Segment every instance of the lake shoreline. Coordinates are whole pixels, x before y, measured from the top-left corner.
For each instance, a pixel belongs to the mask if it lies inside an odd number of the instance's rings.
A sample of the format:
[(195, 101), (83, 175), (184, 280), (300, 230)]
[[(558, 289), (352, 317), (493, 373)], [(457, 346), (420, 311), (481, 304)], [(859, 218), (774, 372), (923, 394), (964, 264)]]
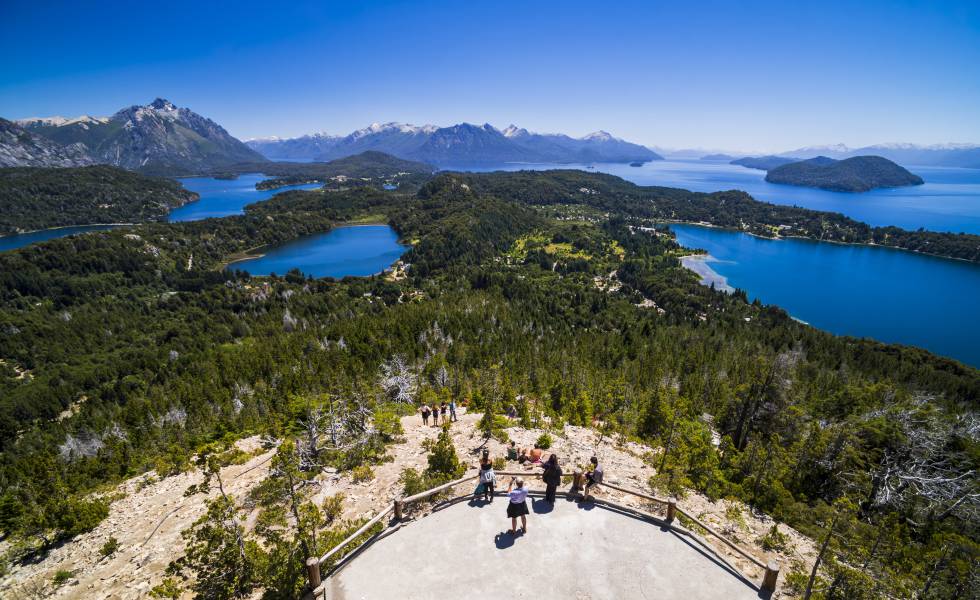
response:
[(922, 256), (973, 264), (980, 264), (968, 259), (919, 251), (912, 249), (880, 244), (872, 242), (847, 242), (835, 240), (817, 239), (811, 237), (792, 235), (769, 237), (752, 232), (731, 227), (721, 226), (705, 222), (696, 222), (677, 220), (658, 220), (663, 223), (693, 226), (745, 234), (755, 238), (774, 241), (793, 240), (799, 240), (817, 243), (825, 243), (846, 246), (854, 246), (880, 248), (889, 250), (906, 252)]
[(0, 239), (14, 237), (21, 235), (27, 235), (49, 231), (53, 231), (77, 227), (113, 227), (136, 226), (144, 223), (135, 222), (131, 223), (122, 222), (120, 223), (102, 223), (78, 224), (58, 226), (33, 230), (8, 234), (0, 234)]

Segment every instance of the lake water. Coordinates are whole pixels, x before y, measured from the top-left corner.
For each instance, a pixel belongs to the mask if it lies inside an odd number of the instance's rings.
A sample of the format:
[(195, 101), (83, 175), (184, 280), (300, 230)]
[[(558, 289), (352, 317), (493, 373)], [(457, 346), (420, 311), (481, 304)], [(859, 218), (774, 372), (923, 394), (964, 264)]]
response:
[(297, 189), (318, 189), (322, 184), (309, 184), (284, 187), (272, 190), (255, 190), (255, 184), (269, 178), (263, 174), (253, 173), (241, 175), (237, 179), (229, 180), (201, 177), (179, 179), (184, 187), (199, 194), (200, 200), (185, 205), (171, 212), (168, 218), (170, 222), (190, 221), (243, 214), (246, 205), (268, 199), (281, 192)]
[[(693, 160), (650, 161), (639, 168), (624, 164), (597, 163), (593, 165), (507, 164), (492, 167), (503, 170), (570, 168), (592, 170), (616, 175), (637, 184), (674, 187), (703, 192), (737, 189), (745, 191), (758, 200), (784, 205), (792, 205), (823, 211), (840, 212), (857, 220), (878, 226), (895, 225), (912, 231), (921, 227), (927, 230), (980, 233), (980, 169), (939, 168), (935, 167), (908, 167), (911, 171), (921, 176), (926, 183), (920, 186), (874, 190), (862, 193), (847, 193), (769, 183), (764, 180), (765, 172), (720, 162)], [(492, 170), (483, 167), (469, 170)]]
[(117, 227), (123, 227), (126, 225), (89, 225), (87, 226), (77, 226), (48, 229), (34, 232), (0, 237), (0, 252), (14, 249), (31, 244), (71, 235), (95, 231), (101, 231), (111, 229)]
[(970, 263), (930, 257), (893, 249), (814, 242), (806, 240), (769, 240), (738, 232), (688, 225), (670, 225), (682, 246), (706, 249), (712, 258), (703, 264), (711, 270), (703, 275), (705, 283), (714, 279), (716, 287), (729, 286), (746, 290), (750, 300), (757, 297), (764, 303), (779, 305), (796, 318), (830, 332), (918, 346), (980, 368), (980, 267)]
[(379, 273), (391, 266), (409, 247), (398, 244), (398, 236), (392, 228), (386, 225), (338, 227), (326, 233), (305, 237), (271, 249), (262, 257), (238, 261), (230, 264), (228, 268), (244, 270), (253, 275), (283, 274), (296, 267), (307, 276), (320, 277), (368, 276)]
[[(199, 194), (200, 199), (172, 211), (168, 217), (169, 222), (190, 221), (243, 214), (246, 205), (268, 199), (278, 193), (295, 189), (318, 189), (321, 184), (307, 184), (260, 191), (255, 189), (255, 183), (269, 178), (263, 174), (254, 173), (242, 175), (233, 180), (226, 180), (200, 177), (179, 179), (184, 187)], [(110, 229), (117, 226), (107, 225), (93, 225), (49, 229), (25, 234), (0, 237), (0, 251), (11, 250), (30, 244), (75, 234)]]

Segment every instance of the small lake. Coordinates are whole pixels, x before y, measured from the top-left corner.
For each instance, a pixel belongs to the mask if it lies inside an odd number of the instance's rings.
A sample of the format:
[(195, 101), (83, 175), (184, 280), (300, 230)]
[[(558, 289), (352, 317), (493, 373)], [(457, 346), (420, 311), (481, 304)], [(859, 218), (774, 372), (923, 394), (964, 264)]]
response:
[(706, 261), (693, 261), (704, 283), (714, 282), (720, 290), (726, 285), (745, 290), (750, 300), (758, 297), (764, 304), (776, 304), (798, 319), (830, 332), (922, 347), (938, 354), (951, 357), (980, 368), (980, 267), (970, 263), (937, 258), (887, 248), (824, 243), (805, 240), (769, 240), (738, 232), (688, 225), (670, 225), (682, 246), (707, 250), (712, 257)]
[(769, 183), (764, 180), (765, 172), (722, 162), (669, 159), (649, 162), (640, 167), (608, 163), (558, 165), (552, 164), (505, 164), (465, 169), (473, 171), (570, 168), (603, 172), (618, 176), (639, 185), (675, 187), (701, 192), (710, 192), (735, 189), (745, 191), (758, 200), (783, 205), (793, 205), (816, 210), (839, 212), (857, 220), (878, 226), (894, 225), (911, 230), (921, 228), (938, 231), (980, 233), (980, 169), (924, 167), (908, 166), (909, 170), (925, 179), (925, 185), (875, 190), (862, 193), (847, 193)]
[(0, 252), (19, 248), (31, 244), (76, 234), (98, 231), (102, 231), (119, 227), (124, 227), (127, 225), (88, 225), (84, 226), (74, 226), (48, 229), (39, 231), (15, 235), (4, 236), (0, 237)]
[(347, 276), (367, 276), (377, 274), (389, 268), (409, 247), (398, 243), (397, 233), (388, 225), (340, 226), (326, 233), (309, 236), (270, 249), (261, 257), (232, 262), (227, 268), (243, 270), (253, 275), (282, 275), (294, 268), (309, 276), (341, 278)]
[(201, 199), (185, 205), (171, 212), (168, 218), (169, 222), (191, 221), (244, 214), (245, 205), (269, 199), (279, 193), (296, 189), (309, 190), (321, 188), (321, 184), (308, 184), (284, 187), (271, 190), (255, 190), (255, 184), (269, 178), (262, 173), (241, 174), (237, 179), (219, 179), (204, 177), (183, 178), (179, 180), (185, 188), (199, 194)]

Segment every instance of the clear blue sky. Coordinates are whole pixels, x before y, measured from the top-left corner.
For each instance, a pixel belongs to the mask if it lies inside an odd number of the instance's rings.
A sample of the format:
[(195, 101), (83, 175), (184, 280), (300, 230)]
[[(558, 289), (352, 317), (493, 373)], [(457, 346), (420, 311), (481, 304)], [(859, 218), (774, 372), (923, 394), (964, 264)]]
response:
[(3, 0), (4, 27), (0, 42), (0, 117), (103, 115), (162, 96), (216, 120), (237, 136), (296, 135), (319, 130), (343, 134), (378, 120), (445, 125), (463, 121), (580, 134), (599, 129), (649, 145), (781, 151), (804, 145), (843, 142), (853, 146), (881, 142), (980, 142), (980, 2), (825, 1), (821, 2), (534, 2), (279, 2), (266, 5), (246, 1), (66, 2)]

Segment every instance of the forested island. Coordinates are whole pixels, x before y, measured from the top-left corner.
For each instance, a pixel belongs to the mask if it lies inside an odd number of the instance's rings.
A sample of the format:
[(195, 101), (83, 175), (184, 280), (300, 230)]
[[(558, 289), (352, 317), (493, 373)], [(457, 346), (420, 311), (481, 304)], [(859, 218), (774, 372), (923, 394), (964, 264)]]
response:
[[(980, 380), (977, 370), (915, 348), (834, 336), (793, 320), (783, 310), (703, 286), (677, 260), (684, 253), (666, 228), (645, 226), (668, 219), (740, 224), (762, 228), (787, 220), (802, 231), (846, 238), (862, 230), (843, 217), (760, 203), (739, 192), (700, 194), (673, 189), (635, 186), (612, 176), (571, 171), (474, 174), (441, 173), (411, 192), (362, 187), (330, 192), (289, 191), (248, 207), (244, 215), (191, 223), (148, 223), (132, 228), (53, 240), (0, 255), (0, 532), (15, 543), (5, 560), (25, 560), (101, 522), (112, 496), (91, 492), (153, 468), (160, 478), (187, 470), (195, 456), (204, 466), (235, 459), (228, 441), (256, 433), (281, 440), (274, 470), (255, 501), (268, 503), (268, 526), (245, 532), (235, 528), (235, 503), (219, 494), (186, 538), (193, 551), (173, 569), (195, 575), (194, 590), (226, 585), (231, 571), (237, 596), (260, 589), (295, 598), (303, 585), (302, 556), (319, 555), (358, 524), (342, 523), (311, 536), (327, 519), (302, 485), (328, 468), (346, 471), (379, 463), (398, 432), (392, 420), (435, 398), (451, 398), (487, 415), (487, 428), (512, 403), (528, 421), (600, 426), (606, 435), (640, 439), (663, 450), (648, 487), (666, 495), (694, 489), (713, 498), (735, 498), (828, 544), (818, 579), (842, 597), (896, 597), (927, 586), (939, 597), (963, 597), (972, 588), (977, 558), (976, 428)], [(312, 280), (296, 272), (266, 279), (220, 268), (229, 256), (257, 245), (279, 243), (368, 217), (389, 222), (412, 247), (404, 257), (406, 276)], [(300, 471), (294, 451), (314, 410), (337, 412), (358, 444), (329, 451)], [(809, 574), (787, 564), (787, 581), (801, 586)], [(288, 505), (315, 522), (285, 518)], [(430, 468), (427, 484), (453, 475)]]
[(366, 151), (359, 154), (325, 162), (302, 163), (292, 162), (241, 163), (231, 167), (230, 172), (237, 173), (260, 172), (273, 178), (256, 183), (256, 189), (265, 190), (310, 183), (334, 184), (333, 187), (344, 185), (376, 185), (388, 182), (412, 182), (419, 184), (436, 169), (430, 165), (416, 161), (404, 160), (378, 151)]
[(149, 177), (111, 166), (99, 165), (73, 168), (53, 168), (19, 167), (0, 169), (0, 235), (64, 226), (125, 222), (140, 222), (162, 220), (172, 210), (197, 199), (198, 195), (185, 189), (173, 180)]
[(857, 156), (841, 160), (836, 160), (822, 156), (811, 159), (787, 164), (770, 168), (765, 179), (769, 182), (825, 189), (834, 191), (861, 192), (879, 188), (919, 185), (924, 183), (923, 179), (890, 160), (877, 156)]

